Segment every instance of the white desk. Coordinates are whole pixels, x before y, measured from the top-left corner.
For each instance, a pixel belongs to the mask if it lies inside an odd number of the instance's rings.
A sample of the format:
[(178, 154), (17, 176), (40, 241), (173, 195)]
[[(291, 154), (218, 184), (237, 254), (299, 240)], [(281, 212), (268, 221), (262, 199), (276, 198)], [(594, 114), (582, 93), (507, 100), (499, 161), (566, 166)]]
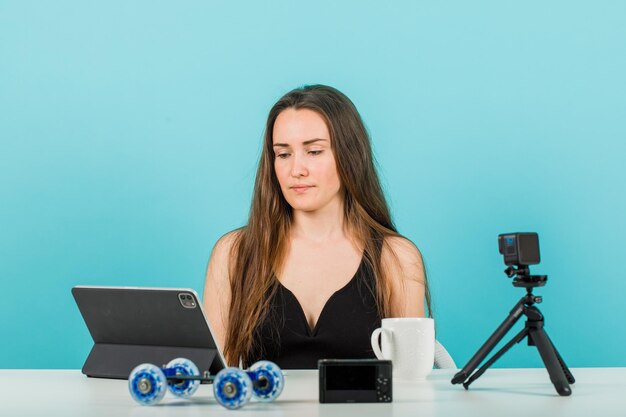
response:
[(131, 416), (135, 417), (154, 416), (289, 416), (303, 417), (314, 416), (407, 416), (416, 417), (439, 416), (525, 416), (596, 416), (601, 417), (626, 416), (626, 368), (583, 368), (571, 369), (577, 381), (571, 397), (558, 397), (544, 369), (490, 369), (466, 391), (459, 385), (451, 385), (450, 380), (454, 372), (450, 370), (435, 370), (424, 382), (411, 384), (394, 381), (393, 403), (381, 404), (319, 404), (318, 399), (318, 384), (317, 371), (287, 371), (285, 388), (281, 396), (273, 403), (260, 403), (253, 401), (242, 409), (234, 411), (225, 409), (214, 401), (211, 385), (202, 385), (196, 394), (189, 400), (179, 399), (168, 393), (161, 404), (154, 406), (142, 406), (135, 403), (128, 393), (126, 381), (87, 378), (76, 370), (0, 370), (0, 416), (61, 416), (65, 417), (80, 416)]

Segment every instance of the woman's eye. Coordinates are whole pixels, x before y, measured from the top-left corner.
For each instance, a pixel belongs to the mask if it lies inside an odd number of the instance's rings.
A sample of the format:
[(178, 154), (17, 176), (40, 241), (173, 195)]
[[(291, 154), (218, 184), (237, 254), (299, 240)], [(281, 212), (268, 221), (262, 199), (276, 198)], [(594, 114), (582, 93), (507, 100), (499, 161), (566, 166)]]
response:
[(320, 150), (312, 150), (308, 152), (310, 153), (308, 154), (315, 156), (320, 154), (324, 151)]
[(276, 158), (284, 159), (288, 157), (289, 154), (287, 153), (278, 153), (280, 154), (276, 154)]

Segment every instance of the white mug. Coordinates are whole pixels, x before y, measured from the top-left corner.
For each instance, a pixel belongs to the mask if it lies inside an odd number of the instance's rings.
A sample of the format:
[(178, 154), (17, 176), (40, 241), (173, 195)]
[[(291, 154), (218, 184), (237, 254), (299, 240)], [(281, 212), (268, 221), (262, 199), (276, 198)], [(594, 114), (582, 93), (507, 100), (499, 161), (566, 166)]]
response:
[[(393, 378), (409, 380), (417, 380), (422, 379), (429, 375), (433, 367), (434, 361), (435, 342), (434, 319), (430, 318), (418, 318), (409, 317), (405, 318), (383, 318), (381, 328), (375, 329), (371, 336), (371, 345), (378, 359), (393, 360)], [(379, 335), (381, 339), (382, 350), (379, 344)]]

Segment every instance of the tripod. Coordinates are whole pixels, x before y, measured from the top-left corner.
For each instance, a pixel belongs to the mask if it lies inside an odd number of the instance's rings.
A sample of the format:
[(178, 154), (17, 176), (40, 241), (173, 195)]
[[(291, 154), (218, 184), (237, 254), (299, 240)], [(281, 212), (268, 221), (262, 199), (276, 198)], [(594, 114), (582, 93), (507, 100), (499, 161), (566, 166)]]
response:
[[(451, 382), (455, 384), (463, 383), (464, 388), (468, 389), (469, 385), (483, 374), (489, 367), (515, 344), (520, 342), (528, 336), (528, 346), (536, 346), (550, 377), (551, 382), (560, 396), (571, 396), (571, 389), (569, 384), (573, 384), (575, 379), (546, 333), (544, 329), (544, 316), (534, 304), (542, 303), (542, 298), (532, 294), (533, 288), (545, 285), (548, 276), (530, 275), (528, 266), (519, 266), (517, 270), (511, 266), (505, 271), (509, 277), (517, 275), (512, 284), (517, 287), (525, 287), (527, 292), (514, 307), (510, 312), (508, 316), (470, 360), (463, 369), (454, 376)], [(523, 314), (527, 319), (524, 329), (516, 335), (501, 349), (482, 366), (478, 371), (474, 372), (476, 368), (502, 339)]]

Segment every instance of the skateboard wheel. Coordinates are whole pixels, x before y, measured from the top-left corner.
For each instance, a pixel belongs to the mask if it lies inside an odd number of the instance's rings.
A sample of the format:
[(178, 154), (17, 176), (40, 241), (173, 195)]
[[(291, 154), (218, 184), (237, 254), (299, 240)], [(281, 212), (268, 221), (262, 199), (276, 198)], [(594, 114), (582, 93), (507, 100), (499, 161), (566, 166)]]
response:
[[(194, 376), (199, 376), (200, 373), (197, 367), (191, 360), (184, 358), (177, 358), (170, 361), (164, 368), (168, 368), (173, 375)], [(201, 381), (197, 380), (185, 380), (178, 382), (170, 380), (168, 384), (168, 387), (171, 393), (179, 397), (185, 398), (189, 397), (195, 393), (199, 387)]]
[(273, 401), (275, 399), (281, 394), (284, 386), (284, 377), (280, 368), (274, 363), (270, 361), (259, 361), (252, 365), (248, 373), (253, 381), (253, 393), (258, 400), (265, 402)]
[(162, 399), (166, 392), (167, 380), (162, 370), (158, 367), (152, 364), (141, 364), (134, 368), (129, 375), (129, 390), (132, 397), (139, 403), (143, 405), (149, 405), (157, 403)]
[(249, 376), (243, 371), (238, 368), (230, 367), (222, 370), (217, 374), (213, 382), (214, 395), (217, 402), (226, 408), (231, 409), (236, 409), (241, 407), (246, 404), (250, 400), (252, 393), (252, 382)]

